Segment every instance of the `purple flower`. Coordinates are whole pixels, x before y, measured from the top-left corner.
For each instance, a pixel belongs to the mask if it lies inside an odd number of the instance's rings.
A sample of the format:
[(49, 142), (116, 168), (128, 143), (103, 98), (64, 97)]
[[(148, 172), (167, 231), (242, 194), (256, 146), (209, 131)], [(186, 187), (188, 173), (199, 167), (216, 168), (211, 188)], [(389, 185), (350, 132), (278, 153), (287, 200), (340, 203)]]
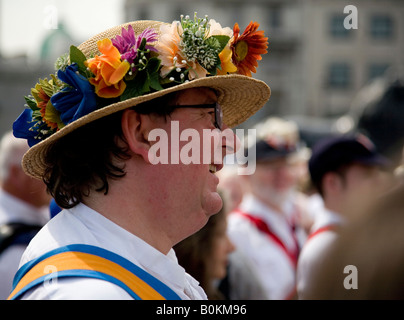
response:
[[(158, 34), (152, 28), (148, 28), (143, 31), (137, 38), (131, 25), (129, 25), (127, 30), (124, 28), (122, 28), (122, 35), (117, 35), (112, 41), (113, 44), (118, 50), (121, 54), (121, 60), (127, 60), (131, 65), (137, 57), (137, 51), (141, 44), (143, 38), (145, 38), (147, 43), (156, 41), (158, 38)], [(157, 52), (157, 50), (152, 46), (146, 44), (145, 49)]]

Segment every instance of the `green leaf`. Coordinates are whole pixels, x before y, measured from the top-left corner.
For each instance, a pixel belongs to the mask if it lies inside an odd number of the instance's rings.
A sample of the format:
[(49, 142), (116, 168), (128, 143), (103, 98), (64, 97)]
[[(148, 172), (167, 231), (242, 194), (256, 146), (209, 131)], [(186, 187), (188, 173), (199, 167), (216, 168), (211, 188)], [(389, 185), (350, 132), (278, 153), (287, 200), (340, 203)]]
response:
[(150, 91), (150, 83), (151, 81), (149, 76), (147, 72), (138, 72), (136, 78), (131, 81), (128, 81), (127, 84), (126, 88), (122, 95), (121, 94), (120, 100), (122, 101), (135, 97), (140, 96)]
[(46, 77), (45, 79), (39, 79), (39, 83), (42, 89), (48, 97), (51, 97), (53, 94), (53, 84), (48, 81)]
[(158, 71), (160, 67), (161, 60), (155, 57), (148, 59), (147, 70), (149, 73), (150, 74), (157, 72), (159, 72)]
[(38, 110), (34, 110), (32, 114), (32, 119), (38, 121), (42, 121), (42, 115), (40, 111), (40, 109), (36, 109)]
[(148, 60), (148, 62), (146, 70), (148, 74), (150, 81), (150, 87), (153, 89), (158, 91), (163, 89), (163, 88), (160, 83), (159, 75), (159, 71), (161, 63), (161, 60), (155, 57), (153, 57)]
[(149, 74), (150, 80), (150, 87), (153, 89), (158, 91), (163, 90), (163, 88), (160, 83), (160, 80), (158, 72), (153, 72), (155, 73)]
[(230, 37), (225, 35), (214, 35), (205, 40), (207, 41), (206, 42), (209, 46), (210, 47), (218, 50), (218, 52), (221, 52), (225, 47), (230, 39)]
[(138, 50), (143, 51), (145, 50), (146, 42), (147, 42), (146, 38), (142, 38), (142, 40), (140, 46), (139, 45)]
[(212, 68), (207, 70), (210, 75), (213, 76), (217, 75), (217, 68), (215, 67)]
[(84, 64), (84, 61), (88, 60), (87, 59), (83, 53), (76, 47), (73, 44), (70, 48), (70, 62), (72, 63), (76, 63), (78, 66), (79, 71), (85, 73), (87, 68), (86, 67)]
[(148, 92), (150, 92), (150, 81), (151, 83), (150, 77), (148, 73), (149, 72), (145, 72), (145, 74), (143, 78), (144, 80), (142, 88), (142, 95)]
[(29, 108), (33, 110), (33, 111), (38, 110), (39, 110), (38, 105), (37, 107), (37, 102), (31, 97), (25, 96), (24, 98)]

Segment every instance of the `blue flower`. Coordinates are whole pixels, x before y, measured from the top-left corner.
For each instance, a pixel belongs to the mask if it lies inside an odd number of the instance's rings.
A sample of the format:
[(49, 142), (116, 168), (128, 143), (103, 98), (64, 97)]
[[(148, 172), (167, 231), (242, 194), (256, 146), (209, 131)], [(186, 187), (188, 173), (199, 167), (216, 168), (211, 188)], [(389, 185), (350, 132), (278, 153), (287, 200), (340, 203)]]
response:
[(78, 73), (78, 67), (76, 63), (73, 64), (66, 67), (65, 71), (59, 70), (57, 75), (60, 80), (69, 85), (70, 86), (64, 88), (59, 92), (55, 94), (51, 97), (51, 103), (60, 113), (61, 120), (66, 125), (92, 112), (97, 109), (96, 97), (93, 88), (87, 79)]
[(16, 138), (22, 138), (27, 139), (29, 146), (31, 147), (39, 142), (40, 142), (40, 140), (35, 138), (38, 134), (37, 130), (35, 130), (32, 128), (34, 125), (32, 117), (33, 111), (30, 109), (25, 109), (18, 118), (14, 121), (13, 126), (13, 133)]

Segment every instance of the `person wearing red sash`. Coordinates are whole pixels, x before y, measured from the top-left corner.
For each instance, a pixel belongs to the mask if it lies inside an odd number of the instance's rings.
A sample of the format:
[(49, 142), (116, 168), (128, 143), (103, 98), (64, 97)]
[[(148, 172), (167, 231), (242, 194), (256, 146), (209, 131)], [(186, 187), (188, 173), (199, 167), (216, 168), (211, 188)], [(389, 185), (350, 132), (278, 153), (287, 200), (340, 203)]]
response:
[[(305, 238), (305, 233), (298, 223), (298, 212), (296, 204), (292, 201), (297, 180), (296, 169), (292, 160), (296, 153), (298, 140), (296, 136), (297, 128), (294, 123), (277, 118), (270, 118), (257, 128), (257, 143), (248, 150), (248, 161), (256, 160), (256, 170), (254, 174), (241, 176), (245, 179), (247, 190), (239, 207), (229, 215), (228, 230), (231, 239), (239, 251), (250, 260), (266, 292), (267, 298), (277, 300), (290, 299), (295, 297), (295, 271), (300, 248)], [(252, 148), (255, 148), (256, 159), (250, 159), (253, 152)]]
[(371, 141), (363, 135), (355, 135), (353, 136), (336, 136), (324, 138), (313, 147), (312, 155), (309, 161), (309, 170), (311, 179), (323, 201), (323, 206), (314, 214), (315, 219), (306, 242), (303, 247), (299, 257), (297, 271), (297, 290), (299, 299), (304, 299), (310, 297), (311, 288), (317, 274), (316, 266), (320, 264), (326, 253), (338, 237), (338, 230), (350, 223), (357, 218), (354, 213), (359, 211), (359, 207), (370, 205), (371, 201), (383, 193), (390, 185), (388, 176), (384, 170), (389, 164), (388, 160), (377, 152)]

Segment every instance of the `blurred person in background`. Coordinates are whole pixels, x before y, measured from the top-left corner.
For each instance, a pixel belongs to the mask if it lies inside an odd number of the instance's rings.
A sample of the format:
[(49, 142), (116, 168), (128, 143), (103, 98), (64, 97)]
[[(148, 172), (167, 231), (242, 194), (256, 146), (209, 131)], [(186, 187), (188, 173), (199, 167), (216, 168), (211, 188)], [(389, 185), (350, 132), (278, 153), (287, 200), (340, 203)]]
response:
[(191, 275), (198, 281), (210, 300), (220, 300), (226, 297), (218, 290), (217, 285), (218, 281), (226, 277), (228, 262), (228, 256), (234, 250), (234, 246), (228, 237), (226, 232), (227, 224), (227, 219), (224, 207), (218, 213), (210, 217), (206, 225), (196, 233), (178, 243), (174, 246), (174, 250), (177, 256), (180, 265)]
[(297, 273), (297, 288), (299, 298), (304, 299), (308, 297), (316, 274), (315, 266), (321, 262), (331, 245), (338, 237), (340, 228), (345, 226), (358, 218), (356, 213), (372, 205), (372, 201), (380, 196), (392, 186), (392, 175), (386, 171), (389, 164), (388, 159), (379, 154), (370, 140), (363, 135), (347, 136), (338, 136), (328, 137), (318, 142), (313, 148), (313, 153), (309, 163), (309, 168), (311, 179), (323, 200), (323, 206), (318, 206), (319, 211), (315, 215), (315, 221), (312, 227), (311, 232), (303, 248), (299, 257)]
[(33, 178), (26, 175), (21, 166), (21, 162), (23, 155), (29, 148), (27, 143), (23, 140), (15, 138), (11, 132), (7, 132), (1, 140), (0, 145), (0, 299), (6, 299), (10, 292), (14, 275), (17, 271), (20, 259), (29, 242), (49, 218), (49, 213), (48, 206), (50, 201), (50, 197), (47, 193), (45, 184), (41, 181)]
[(387, 299), (392, 300), (404, 300), (404, 232), (404, 185), (402, 184), (380, 197), (372, 207), (368, 207), (365, 212), (357, 212), (359, 218), (344, 229), (328, 251), (324, 253), (324, 257), (313, 271), (317, 274), (313, 279), (310, 291), (306, 292), (305, 299), (329, 299), (344, 300), (348, 299), (373, 300)]
[(354, 119), (357, 119), (357, 125), (356, 130), (367, 136), (375, 145), (379, 153), (390, 159), (394, 165), (398, 165), (402, 156), (401, 149), (404, 143), (404, 127), (402, 123), (404, 108), (404, 69), (402, 65), (401, 68), (392, 68), (387, 71), (384, 77), (374, 80), (366, 86), (360, 91), (352, 102), (351, 113)]
[(247, 190), (242, 178), (238, 172), (239, 168), (235, 165), (225, 165), (217, 174), (219, 178), (219, 182), (218, 187), (222, 192), (225, 199), (227, 208), (227, 212), (231, 212), (239, 206), (242, 200), (244, 195)]
[(401, 159), (398, 164), (394, 170), (394, 175), (397, 180), (398, 183), (403, 183), (404, 181), (404, 147), (402, 147), (401, 150)]
[(292, 122), (277, 118), (270, 118), (257, 126), (257, 144), (251, 148), (256, 148), (256, 159), (250, 159), (247, 161), (256, 161), (256, 170), (254, 174), (242, 176), (249, 192), (244, 196), (240, 206), (230, 214), (228, 230), (231, 239), (236, 246), (250, 261), (259, 277), (261, 283), (264, 288), (268, 299), (290, 299), (295, 297), (295, 276), (297, 260), (300, 248), (304, 241), (306, 235), (304, 229), (300, 226), (301, 202), (296, 201), (296, 187), (298, 179), (297, 169), (294, 162), (299, 141), (297, 126)]
[[(219, 289), (228, 300), (267, 300), (267, 295), (256, 274), (253, 266), (251, 266), (251, 261), (238, 249), (236, 248), (228, 255), (229, 263), (226, 277), (220, 281)], [(243, 178), (239, 174), (240, 167), (233, 165), (225, 165), (223, 169), (218, 173), (219, 181), (218, 187), (222, 192), (227, 214), (237, 209), (241, 202), (245, 193), (249, 192)]]
[(224, 204), (219, 213), (209, 218), (208, 223), (200, 230), (196, 233), (182, 241), (174, 247), (179, 263), (189, 273), (198, 280), (210, 300), (262, 300), (266, 299), (265, 291), (261, 285), (259, 280), (248, 260), (239, 252), (235, 248), (227, 234), (227, 218), (228, 210), (227, 201), (223, 194), (223, 190), (219, 190)]

